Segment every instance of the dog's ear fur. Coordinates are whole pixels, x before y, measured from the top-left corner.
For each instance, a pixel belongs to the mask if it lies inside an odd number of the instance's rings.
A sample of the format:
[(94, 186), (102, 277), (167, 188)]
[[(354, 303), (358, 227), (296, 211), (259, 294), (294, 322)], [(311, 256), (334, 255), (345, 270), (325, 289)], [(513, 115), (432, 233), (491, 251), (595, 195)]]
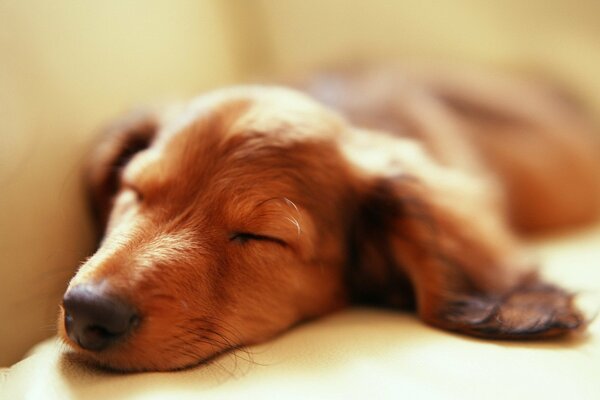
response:
[(418, 144), (400, 139), (380, 140), (380, 148), (373, 152), (389, 158), (387, 167), (383, 163), (370, 171), (368, 164), (360, 161), (363, 152), (372, 150), (357, 149), (355, 144), (367, 142), (351, 138), (341, 146), (357, 169), (363, 183), (349, 247), (350, 259), (348, 278), (352, 296), (358, 301), (373, 302), (395, 307), (415, 305), (420, 318), (433, 326), (474, 336), (503, 339), (519, 339), (558, 336), (584, 325), (584, 319), (572, 303), (572, 295), (557, 287), (542, 283), (533, 269), (519, 257), (519, 251), (505, 223), (501, 202), (493, 196), (494, 186), (486, 186), (486, 182), (438, 164), (419, 149)]
[(154, 111), (146, 110), (139, 110), (125, 115), (106, 128), (100, 137), (98, 142), (94, 147), (87, 163), (85, 180), (93, 214), (100, 234), (104, 231), (113, 202), (115, 196), (120, 188), (120, 176), (123, 169), (135, 154), (149, 147), (156, 134), (158, 127), (158, 116)]

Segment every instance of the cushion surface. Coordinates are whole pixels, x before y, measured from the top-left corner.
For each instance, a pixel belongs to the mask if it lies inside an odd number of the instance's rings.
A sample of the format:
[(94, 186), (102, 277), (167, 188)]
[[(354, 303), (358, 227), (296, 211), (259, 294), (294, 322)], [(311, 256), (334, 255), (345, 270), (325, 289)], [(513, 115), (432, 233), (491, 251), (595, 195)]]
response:
[[(505, 399), (544, 398), (600, 399), (600, 324), (597, 319), (591, 323), (586, 335), (565, 340), (537, 342), (497, 342), (474, 339), (436, 330), (424, 325), (413, 314), (364, 308), (355, 308), (298, 327), (268, 343), (221, 357), (211, 364), (177, 372), (159, 373), (117, 374), (84, 367), (65, 354), (67, 349), (56, 338), (43, 342), (33, 349), (29, 356), (1, 374), (3, 399), (128, 399), (335, 398), (395, 398), (416, 399), (423, 398), (464, 399), (499, 398)], [(596, 311), (600, 302), (596, 296), (600, 283), (600, 228), (565, 236), (549, 238), (535, 244), (546, 275), (551, 279), (581, 293), (580, 303)]]

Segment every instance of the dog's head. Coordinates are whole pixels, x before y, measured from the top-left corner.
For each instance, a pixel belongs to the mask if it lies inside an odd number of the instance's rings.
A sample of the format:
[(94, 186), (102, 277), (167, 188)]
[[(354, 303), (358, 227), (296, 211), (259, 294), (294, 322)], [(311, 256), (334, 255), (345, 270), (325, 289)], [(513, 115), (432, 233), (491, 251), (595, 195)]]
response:
[(113, 126), (93, 154), (88, 176), (94, 207), (104, 233), (99, 250), (78, 270), (65, 296), (60, 326), (62, 336), (79, 351), (102, 364), (119, 369), (171, 369), (195, 363), (233, 347), (267, 339), (299, 321), (339, 308), (346, 300), (341, 270), (347, 253), (341, 245), (353, 196), (349, 170), (334, 144), (346, 125), (306, 97), (284, 89), (247, 87), (220, 91), (200, 98), (170, 115), (137, 113)]
[(264, 341), (303, 320), (326, 314), (354, 299), (403, 307), (415, 300), (420, 317), (432, 325), (477, 336), (501, 338), (543, 337), (562, 334), (583, 324), (580, 315), (571, 305), (571, 297), (560, 289), (523, 278), (528, 274), (513, 268), (512, 240), (502, 222), (502, 214), (491, 189), (478, 179), (432, 161), (416, 142), (355, 128), (305, 96), (282, 88), (242, 87), (214, 92), (170, 112), (132, 115), (110, 129), (92, 155), (88, 175), (89, 191), (103, 235), (99, 250), (78, 270), (64, 297), (59, 324), (60, 336), (82, 355), (102, 365), (119, 370), (167, 370), (189, 366), (236, 347)]

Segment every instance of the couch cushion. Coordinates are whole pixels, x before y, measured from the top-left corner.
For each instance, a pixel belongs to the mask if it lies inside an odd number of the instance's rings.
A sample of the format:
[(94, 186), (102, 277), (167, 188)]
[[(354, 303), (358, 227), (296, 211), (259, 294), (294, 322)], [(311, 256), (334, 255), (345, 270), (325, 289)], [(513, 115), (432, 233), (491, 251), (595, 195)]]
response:
[[(442, 398), (446, 399), (515, 398), (555, 398), (600, 399), (598, 376), (600, 369), (600, 321), (592, 322), (586, 336), (566, 340), (535, 342), (497, 342), (474, 339), (439, 331), (423, 325), (411, 314), (371, 309), (352, 309), (315, 322), (304, 324), (268, 343), (221, 357), (211, 364), (183, 371), (168, 373), (115, 374), (84, 367), (65, 354), (65, 346), (55, 339), (41, 343), (22, 361), (7, 371), (2, 394), (8, 399), (169, 399), (272, 398)], [(600, 256), (600, 228), (560, 238), (547, 239), (537, 245), (547, 275), (574, 289), (583, 290), (583, 299), (596, 308), (600, 304), (593, 294), (600, 286), (600, 271), (597, 261)]]

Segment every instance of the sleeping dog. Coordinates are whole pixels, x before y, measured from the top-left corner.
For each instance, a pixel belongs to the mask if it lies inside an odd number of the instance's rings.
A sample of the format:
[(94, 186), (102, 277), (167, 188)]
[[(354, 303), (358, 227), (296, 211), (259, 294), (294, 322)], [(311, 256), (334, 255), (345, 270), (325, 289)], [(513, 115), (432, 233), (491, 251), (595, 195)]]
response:
[(397, 67), (352, 68), (320, 73), (294, 84), (294, 89), (272, 86), (242, 86), (213, 91), (182, 105), (129, 114), (110, 127), (92, 153), (85, 177), (102, 240), (98, 249), (81, 267), (65, 292), (58, 327), (61, 336), (80, 356), (115, 370), (169, 370), (194, 365), (236, 347), (264, 342), (302, 321), (327, 314), (356, 303), (413, 309), (425, 323), (442, 329), (490, 339), (527, 339), (559, 336), (581, 329), (586, 323), (568, 291), (542, 281), (519, 247), (518, 234), (588, 223), (598, 215), (600, 200), (600, 153), (592, 127), (574, 104), (548, 86), (474, 71)]

